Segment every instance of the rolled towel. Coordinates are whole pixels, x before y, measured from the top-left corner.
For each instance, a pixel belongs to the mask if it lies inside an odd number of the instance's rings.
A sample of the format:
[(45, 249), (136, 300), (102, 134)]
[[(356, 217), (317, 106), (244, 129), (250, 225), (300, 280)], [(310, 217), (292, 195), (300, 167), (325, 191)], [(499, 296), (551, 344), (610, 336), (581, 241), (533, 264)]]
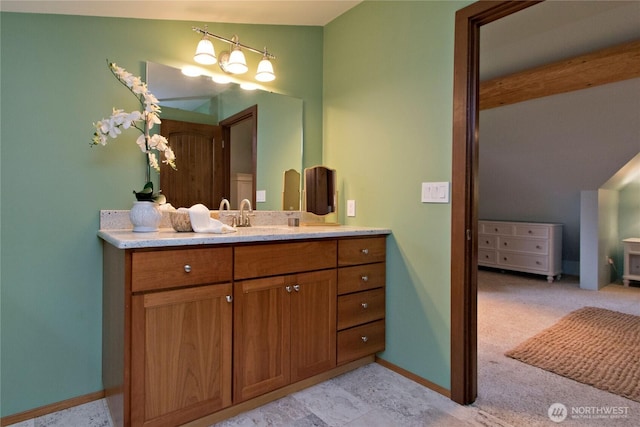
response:
[(196, 204), (188, 209), (191, 225), (194, 231), (198, 233), (213, 233), (217, 234), (235, 232), (234, 228), (227, 225), (218, 220), (211, 218), (209, 209), (205, 206), (201, 204)]

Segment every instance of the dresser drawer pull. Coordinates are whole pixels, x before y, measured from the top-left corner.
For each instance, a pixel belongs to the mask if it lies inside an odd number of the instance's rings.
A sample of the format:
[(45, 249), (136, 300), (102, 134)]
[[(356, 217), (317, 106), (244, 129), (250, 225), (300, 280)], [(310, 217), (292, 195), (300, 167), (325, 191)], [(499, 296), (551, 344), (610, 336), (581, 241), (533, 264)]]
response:
[(507, 242), (504, 242), (503, 245), (506, 246), (508, 245)]
[(368, 277), (369, 276), (365, 275), (361, 277), (361, 280), (364, 282), (368, 282)]
[(532, 234), (533, 233), (532, 230), (528, 230), (528, 234)]
[(369, 250), (365, 248), (366, 249), (362, 249), (361, 252), (362, 254), (367, 255), (369, 254)]
[(231, 303), (233, 301), (233, 297), (231, 295), (227, 295), (226, 297), (226, 301), (229, 303)]
[(361, 305), (363, 309), (367, 309), (368, 307), (368, 303), (364, 302), (365, 303), (361, 303)]
[(362, 336), (361, 338), (362, 342), (366, 343), (368, 341), (368, 337), (366, 336)]
[(538, 245), (536, 245), (536, 249), (542, 249), (542, 246)]
[(506, 261), (507, 261), (507, 257), (504, 257), (503, 260)]
[(293, 289), (297, 292), (301, 291), (300, 290), (300, 285), (297, 284), (293, 286)]
[(293, 292), (292, 291), (292, 287), (289, 285), (288, 284), (285, 288), (285, 290), (289, 293)]
[(186, 264), (184, 267), (184, 271), (187, 273), (191, 272), (192, 268), (189, 264)]
[(536, 261), (536, 265), (541, 265), (542, 263), (540, 261)]

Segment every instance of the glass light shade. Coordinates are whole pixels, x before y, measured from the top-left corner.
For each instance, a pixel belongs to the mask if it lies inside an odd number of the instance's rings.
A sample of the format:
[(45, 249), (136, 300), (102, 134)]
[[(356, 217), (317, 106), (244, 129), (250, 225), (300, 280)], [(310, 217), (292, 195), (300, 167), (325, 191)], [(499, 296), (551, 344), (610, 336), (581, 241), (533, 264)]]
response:
[(195, 61), (201, 64), (210, 65), (216, 63), (216, 58), (214, 49), (213, 45), (211, 41), (205, 38), (203, 38), (198, 44), (194, 58)]
[(260, 62), (258, 66), (256, 75), (255, 79), (262, 82), (267, 82), (275, 80), (275, 76), (272, 64), (265, 56)]
[(233, 74), (241, 74), (245, 73), (248, 69), (245, 57), (243, 53), (240, 49), (236, 47), (230, 54), (228, 62), (226, 66), (227, 71)]

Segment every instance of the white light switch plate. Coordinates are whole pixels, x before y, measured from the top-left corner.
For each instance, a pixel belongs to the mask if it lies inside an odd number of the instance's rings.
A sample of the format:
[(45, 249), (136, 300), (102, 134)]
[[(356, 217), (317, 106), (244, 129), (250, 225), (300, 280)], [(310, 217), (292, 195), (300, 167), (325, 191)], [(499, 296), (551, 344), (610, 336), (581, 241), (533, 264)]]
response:
[(347, 216), (350, 217), (355, 217), (356, 215), (356, 204), (355, 200), (347, 200)]
[(256, 193), (256, 203), (261, 202), (266, 202), (266, 190), (257, 190)]
[(449, 182), (422, 182), (421, 201), (424, 203), (449, 203), (449, 194), (450, 186)]

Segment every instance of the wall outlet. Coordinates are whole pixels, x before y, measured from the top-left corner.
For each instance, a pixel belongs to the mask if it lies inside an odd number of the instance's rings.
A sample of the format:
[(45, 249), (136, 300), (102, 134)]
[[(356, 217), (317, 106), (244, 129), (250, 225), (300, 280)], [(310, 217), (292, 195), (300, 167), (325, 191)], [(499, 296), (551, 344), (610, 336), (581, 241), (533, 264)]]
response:
[(347, 216), (350, 217), (355, 217), (356, 215), (356, 204), (355, 200), (347, 200)]

